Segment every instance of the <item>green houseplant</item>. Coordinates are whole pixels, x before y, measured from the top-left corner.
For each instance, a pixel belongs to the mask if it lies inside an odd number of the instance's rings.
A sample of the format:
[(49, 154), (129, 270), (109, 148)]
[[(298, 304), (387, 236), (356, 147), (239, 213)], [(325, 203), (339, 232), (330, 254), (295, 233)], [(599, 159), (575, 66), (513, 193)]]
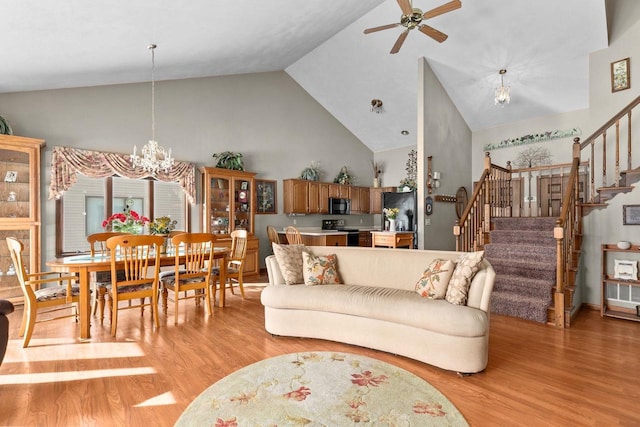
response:
[(320, 172), (319, 163), (314, 161), (312, 161), (310, 166), (302, 170), (300, 177), (300, 179), (314, 181), (319, 181), (320, 177)]
[(243, 161), (243, 157), (242, 153), (238, 153), (229, 151), (219, 153), (215, 153), (212, 157), (217, 160), (216, 167), (221, 168), (233, 170), (244, 171)]

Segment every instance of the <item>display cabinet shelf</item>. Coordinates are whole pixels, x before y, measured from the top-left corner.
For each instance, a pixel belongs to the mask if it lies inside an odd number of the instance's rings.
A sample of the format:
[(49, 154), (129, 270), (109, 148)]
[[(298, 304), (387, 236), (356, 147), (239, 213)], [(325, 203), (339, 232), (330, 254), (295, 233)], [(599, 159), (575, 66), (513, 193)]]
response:
[[(601, 271), (601, 316), (610, 317), (640, 322), (640, 281), (638, 277), (637, 264), (640, 259), (640, 245), (633, 244), (627, 249), (621, 249), (615, 244), (603, 244), (601, 251), (602, 262)], [(628, 268), (616, 277), (615, 268), (616, 260), (627, 263)]]

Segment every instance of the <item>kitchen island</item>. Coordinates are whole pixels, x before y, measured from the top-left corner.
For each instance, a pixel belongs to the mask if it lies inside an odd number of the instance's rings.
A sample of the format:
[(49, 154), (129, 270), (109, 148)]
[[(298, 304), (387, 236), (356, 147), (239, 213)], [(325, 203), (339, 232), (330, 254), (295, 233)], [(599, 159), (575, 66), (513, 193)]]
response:
[[(347, 246), (347, 238), (349, 233), (345, 231), (327, 230), (309, 230), (299, 229), (299, 231), (302, 236), (304, 245), (309, 246)], [(286, 236), (284, 231), (277, 231), (281, 242), (286, 242)]]
[(390, 231), (371, 231), (372, 239), (372, 247), (381, 246), (393, 248), (406, 247), (410, 249), (413, 248), (413, 237), (414, 233), (411, 231), (404, 231), (402, 232), (398, 231), (394, 232)]

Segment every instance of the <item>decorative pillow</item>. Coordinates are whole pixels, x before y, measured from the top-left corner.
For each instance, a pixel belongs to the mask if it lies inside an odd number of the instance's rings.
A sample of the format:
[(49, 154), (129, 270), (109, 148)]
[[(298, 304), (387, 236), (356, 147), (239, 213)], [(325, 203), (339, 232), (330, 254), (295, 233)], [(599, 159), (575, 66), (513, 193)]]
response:
[(304, 285), (309, 285), (340, 284), (341, 282), (338, 272), (337, 265), (337, 257), (334, 253), (326, 256), (317, 256), (307, 251), (302, 251), (303, 267)]
[(450, 280), (445, 299), (450, 303), (458, 305), (466, 305), (470, 285), (473, 277), (479, 269), (479, 266), (483, 259), (484, 251), (466, 253), (460, 256), (457, 262), (456, 267)]
[(286, 284), (289, 285), (304, 283), (303, 270), (302, 253), (305, 246), (303, 245), (284, 245), (273, 243), (273, 251), (277, 261)]
[(455, 268), (455, 262), (450, 260), (440, 259), (434, 259), (426, 270), (416, 284), (415, 289), (422, 297), (426, 297), (430, 299), (444, 299), (447, 292), (447, 288)]

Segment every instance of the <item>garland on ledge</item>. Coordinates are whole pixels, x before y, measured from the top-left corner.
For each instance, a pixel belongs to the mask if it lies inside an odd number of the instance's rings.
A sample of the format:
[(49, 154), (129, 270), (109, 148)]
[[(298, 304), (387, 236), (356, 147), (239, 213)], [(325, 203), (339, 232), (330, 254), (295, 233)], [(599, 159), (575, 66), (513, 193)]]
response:
[(512, 139), (507, 139), (495, 144), (488, 144), (483, 147), (483, 150), (487, 151), (496, 149), (513, 147), (528, 144), (547, 141), (564, 138), (579, 136), (581, 136), (582, 133), (580, 128), (571, 128), (573, 129), (551, 131), (547, 131), (542, 133), (526, 135)]

